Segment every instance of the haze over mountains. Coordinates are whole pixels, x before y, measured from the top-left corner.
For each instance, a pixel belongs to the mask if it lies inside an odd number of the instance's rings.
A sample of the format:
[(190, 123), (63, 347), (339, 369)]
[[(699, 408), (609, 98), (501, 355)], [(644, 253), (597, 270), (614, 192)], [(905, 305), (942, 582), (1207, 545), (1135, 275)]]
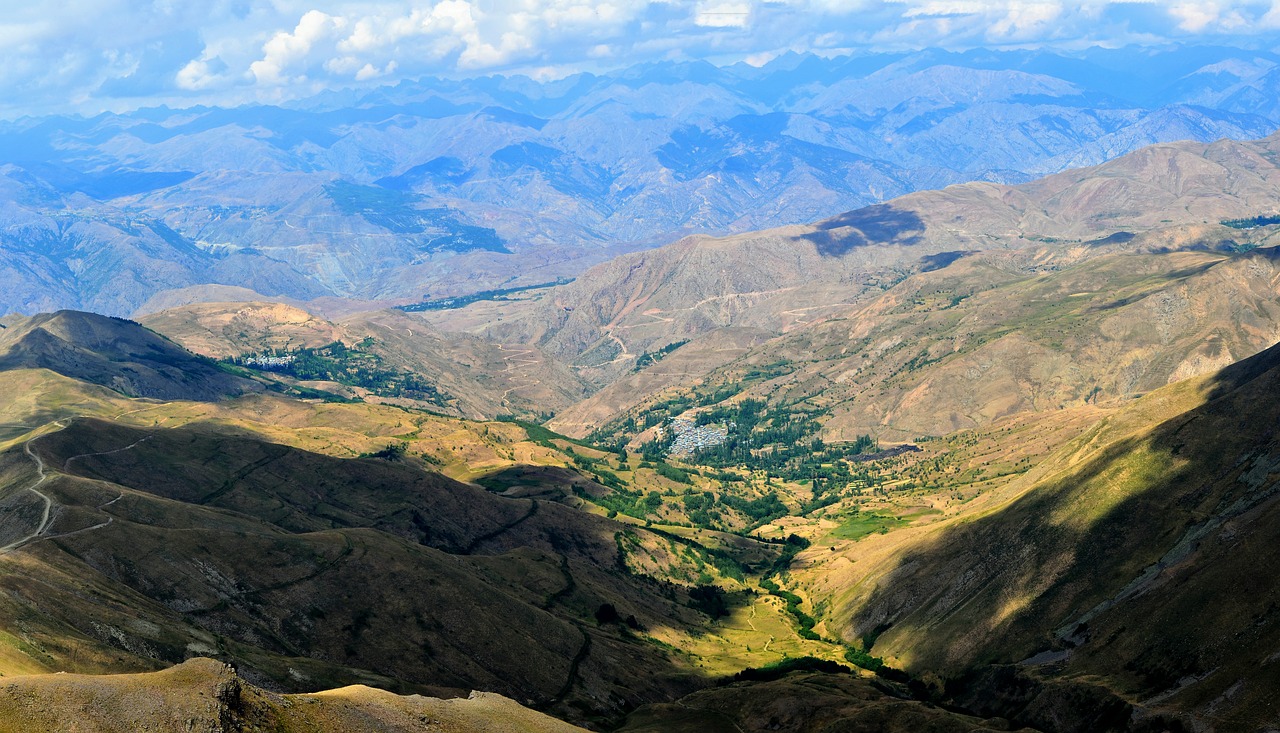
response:
[(572, 275), (623, 250), (650, 247), (690, 233), (730, 233), (813, 221), (920, 189), (973, 180), (1012, 182), (1109, 159), (1157, 141), (1261, 138), (1280, 124), (1273, 93), (1280, 56), (1236, 48), (1190, 48), (1092, 50), (1072, 57), (1045, 52), (940, 52), (831, 58), (784, 55), (759, 68), (742, 64), (721, 68), (702, 62), (658, 62), (599, 76), (583, 74), (541, 83), (523, 77), (409, 82), (367, 93), (331, 93), (287, 107), (155, 109), (91, 118), (25, 118), (0, 127), (4, 211), (0, 223), (6, 289), (0, 308), (30, 313), (74, 306), (122, 316), (192, 300), (251, 299), (236, 286), (273, 299), (311, 300), (329, 296), (401, 303), (501, 286), (539, 284)]

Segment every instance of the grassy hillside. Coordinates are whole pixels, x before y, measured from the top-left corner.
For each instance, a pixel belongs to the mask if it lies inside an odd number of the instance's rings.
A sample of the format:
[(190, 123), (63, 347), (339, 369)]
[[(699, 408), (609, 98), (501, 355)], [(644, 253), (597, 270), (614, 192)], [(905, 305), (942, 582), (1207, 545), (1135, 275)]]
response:
[[(0, 464), (5, 599), (0, 609), (0, 664), (6, 674), (67, 670), (102, 673), (156, 669), (198, 653), (235, 661), (250, 678), (276, 689), (312, 690), (359, 682), (399, 691), (491, 689), (574, 719), (616, 719), (631, 706), (691, 690), (716, 676), (798, 655), (840, 656), (840, 645), (804, 639), (784, 605), (756, 597), (752, 575), (773, 564), (782, 547), (740, 536), (665, 524), (662, 506), (649, 516), (606, 518), (612, 493), (698, 490), (708, 480), (695, 474), (689, 484), (675, 482), (631, 454), (620, 491), (598, 483), (590, 459), (608, 454), (517, 423), (478, 423), (386, 406), (305, 402), (265, 393), (216, 402), (142, 401), (40, 369), (6, 372)], [(462, 484), (437, 471), (485, 485)]]
[[(767, 694), (792, 694), (791, 731), (818, 724), (973, 730), (995, 718), (1046, 731), (1245, 728), (1271, 721), (1272, 657), (1280, 652), (1268, 569), (1277, 532), (1275, 410), (1280, 351), (1273, 348), (1217, 372), (1211, 370), (1274, 341), (1276, 254), (1265, 247), (1246, 252), (1101, 253), (1032, 273), (1023, 253), (974, 255), (907, 278), (850, 311), (767, 341), (697, 339), (651, 353), (641, 371), (700, 366), (712, 374), (685, 384), (663, 372), (629, 384), (666, 391), (582, 441), (526, 421), (475, 422), (396, 405), (305, 401), (262, 392), (209, 402), (142, 399), (73, 378), (79, 360), (6, 372), (0, 411), (0, 672), (155, 670), (201, 654), (235, 661), (249, 681), (300, 692), (362, 682), (404, 693), (491, 690), (576, 722), (642, 731), (747, 727), (787, 717), (765, 704)], [(806, 676), (784, 674), (798, 657), (881, 670)], [(714, 684), (750, 668), (771, 670), (732, 684)], [(879, 441), (890, 424), (913, 442)], [(679, 434), (702, 429), (690, 453)], [(718, 362), (711, 344), (734, 352)]]
[[(9, 675), (59, 671), (109, 673), (157, 670), (200, 655), (233, 661), (246, 679), (279, 691), (313, 691), (355, 683), (397, 691), (454, 695), (474, 688), (495, 691), (571, 720), (614, 725), (638, 705), (671, 700), (725, 676), (795, 658), (844, 659), (848, 649), (828, 632), (815, 633), (808, 603), (777, 582), (805, 541), (790, 535), (784, 521), (806, 489), (743, 475), (695, 471), (619, 448), (591, 446), (525, 422), (478, 423), (404, 408), (360, 403), (308, 402), (263, 392), (214, 402), (141, 400), (44, 369), (6, 371), (0, 403), (0, 587), (0, 672)], [(132, 692), (100, 693), (115, 706)]]

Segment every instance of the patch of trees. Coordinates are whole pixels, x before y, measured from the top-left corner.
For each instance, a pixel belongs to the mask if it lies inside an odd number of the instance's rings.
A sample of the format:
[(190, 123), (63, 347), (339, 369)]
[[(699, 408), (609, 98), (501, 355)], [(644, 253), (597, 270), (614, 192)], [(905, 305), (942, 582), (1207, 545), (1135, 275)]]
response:
[(781, 408), (769, 408), (764, 400), (749, 398), (730, 405), (724, 405), (699, 413), (696, 421), (700, 424), (722, 423), (728, 426), (726, 440), (721, 444), (700, 449), (691, 456), (691, 462), (718, 468), (742, 466), (752, 470), (764, 470), (775, 476), (792, 481), (824, 479), (849, 481), (853, 475), (844, 460), (877, 450), (876, 440), (868, 435), (862, 435), (849, 442), (827, 444), (817, 436), (822, 427), (813, 414)]
[(428, 402), (441, 406), (447, 405), (448, 396), (423, 376), (406, 370), (398, 370), (386, 366), (380, 356), (370, 350), (375, 342), (369, 337), (352, 348), (339, 341), (316, 348), (302, 348), (273, 355), (284, 357), (260, 368), (289, 375), (302, 381), (330, 381), (367, 390), (384, 397), (398, 397)]
[(654, 465), (654, 469), (657, 474), (672, 481), (683, 484), (692, 485), (693, 481), (688, 470), (681, 469), (664, 462), (659, 462)]
[(830, 674), (850, 674), (852, 669), (833, 661), (825, 660), (810, 656), (795, 658), (788, 658), (757, 668), (747, 668), (726, 679), (724, 683), (739, 681), (754, 681), (765, 682), (777, 680), (792, 672), (818, 672)]
[(781, 501), (775, 492), (770, 492), (765, 495), (756, 499), (748, 500), (741, 497), (727, 494), (721, 496), (722, 503), (750, 518), (757, 525), (764, 524), (788, 514), (789, 510)]
[[(638, 519), (643, 520), (660, 506), (662, 498), (658, 497), (657, 503), (652, 501), (643, 493), (629, 489), (616, 475), (609, 474), (618, 484), (610, 487), (610, 491), (602, 496), (592, 496), (580, 487), (574, 487), (575, 494), (582, 499), (592, 502), (606, 509), (610, 517), (622, 514)], [(600, 483), (605, 484), (607, 478), (602, 476)], [(650, 496), (657, 496), (652, 491)]]
[(688, 343), (688, 340), (680, 340), (667, 345), (653, 352), (646, 351), (637, 358), (634, 369), (637, 371), (641, 370), (661, 360), (674, 351), (684, 345)]
[(720, 588), (712, 585), (700, 585), (689, 590), (689, 606), (709, 616), (714, 620), (729, 614), (726, 592)]
[(809, 615), (800, 608), (802, 600), (798, 595), (783, 589), (773, 580), (766, 577), (760, 581), (760, 585), (771, 595), (781, 598), (785, 601), (787, 611), (797, 622), (799, 626), (799, 635), (803, 638), (810, 640), (821, 640), (821, 636), (812, 630), (816, 624), (816, 619)]
[(811, 546), (811, 541), (792, 532), (786, 539), (768, 539), (757, 536), (760, 541), (783, 545), (783, 550), (763, 577), (767, 579), (788, 569), (795, 556), (801, 551)]
[(1235, 219), (1222, 220), (1221, 224), (1228, 227), (1238, 229), (1248, 229), (1263, 226), (1268, 226), (1280, 224), (1280, 215), (1260, 215), (1254, 217)]
[(640, 449), (642, 460), (653, 463), (661, 463), (674, 443), (676, 438), (674, 431), (666, 428), (660, 436), (641, 444)]
[(628, 627), (634, 630), (643, 630), (644, 628), (639, 622), (635, 616), (630, 614), (624, 619), (613, 604), (607, 602), (600, 605), (597, 609), (594, 614), (598, 624), (602, 626), (609, 624), (624, 624)]
[(408, 444), (404, 442), (394, 442), (389, 444), (384, 448), (374, 452), (366, 453), (362, 453), (359, 457), (376, 458), (393, 461), (397, 461), (401, 459), (406, 455), (408, 448)]
[(844, 653), (845, 659), (855, 666), (875, 672), (878, 672), (886, 667), (883, 659), (872, 655), (864, 650), (853, 647), (847, 647)]

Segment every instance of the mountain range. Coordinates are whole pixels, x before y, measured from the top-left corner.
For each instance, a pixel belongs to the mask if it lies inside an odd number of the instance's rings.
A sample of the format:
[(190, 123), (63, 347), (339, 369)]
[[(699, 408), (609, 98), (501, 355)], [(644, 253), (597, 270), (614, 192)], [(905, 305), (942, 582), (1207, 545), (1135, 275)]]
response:
[(568, 278), (623, 251), (649, 248), (693, 233), (724, 234), (811, 222), (914, 191), (974, 180), (1010, 183), (1110, 159), (1149, 144), (1179, 139), (1260, 138), (1280, 125), (1273, 99), (1278, 55), (1230, 48), (1096, 49), (1073, 56), (1030, 51), (896, 54), (828, 58), (787, 54), (761, 66), (666, 62), (541, 82), (524, 77), (418, 81), (361, 93), (330, 93), (285, 107), (150, 109), (88, 118), (25, 118), (0, 125), (0, 242), (7, 288), (0, 310), (31, 313), (75, 306), (122, 317), (192, 300), (248, 299), (303, 301), (332, 298), (401, 303)]
[[(528, 295), (415, 314), (446, 331), (466, 331), (503, 344), (525, 344), (565, 364), (594, 387), (594, 395), (557, 414), (550, 426), (578, 437), (646, 409), (675, 391), (709, 393), (726, 383), (743, 386), (743, 394), (823, 414), (824, 436), (843, 440), (870, 430), (896, 440), (978, 426), (1002, 415), (1092, 401), (1128, 398), (1175, 380), (1204, 373), (1263, 349), (1276, 340), (1273, 286), (1275, 227), (1267, 224), (1280, 195), (1273, 137), (1254, 142), (1179, 143), (1154, 146), (1093, 168), (1070, 171), (1018, 186), (976, 183), (914, 194), (808, 225), (716, 238), (689, 238), (663, 248), (622, 256), (590, 270), (576, 282)], [(660, 363), (642, 357), (676, 346)], [(745, 375), (771, 370), (768, 379), (751, 382)]]

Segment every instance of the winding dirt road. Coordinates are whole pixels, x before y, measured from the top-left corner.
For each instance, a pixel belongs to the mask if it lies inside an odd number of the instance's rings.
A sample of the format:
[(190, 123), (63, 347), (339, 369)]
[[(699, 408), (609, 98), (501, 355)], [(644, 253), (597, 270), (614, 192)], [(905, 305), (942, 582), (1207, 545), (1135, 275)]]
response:
[[(37, 480), (25, 489), (39, 497), (44, 503), (40, 524), (34, 532), (15, 541), (0, 547), (0, 556), (30, 542), (40, 539), (52, 539), (80, 534), (103, 528), (112, 524), (115, 518), (109, 515), (105, 522), (56, 535), (44, 536), (52, 521), (53, 500), (38, 488), (50, 478), (43, 459), (32, 450), (31, 446), (34, 441), (49, 433), (43, 433), (27, 440), (24, 444), (24, 452), (36, 463), (37, 473)], [(71, 462), (77, 459), (100, 455), (109, 455), (131, 449), (147, 440), (152, 436), (147, 436), (125, 447), (103, 452), (82, 454), (70, 457), (63, 462), (64, 472)], [(102, 510), (123, 498), (124, 492), (116, 497), (95, 508)], [(66, 427), (60, 421), (53, 423), (60, 429)]]
[[(51, 519), (52, 501), (50, 497), (38, 489), (48, 478), (43, 459), (31, 450), (31, 443), (40, 436), (36, 436), (24, 442), (24, 452), (37, 463), (37, 481), (25, 489), (35, 494), (44, 502), (41, 521), (35, 532), (0, 548), (0, 554), (6, 554), (16, 548), (38, 537), (47, 529)], [(61, 428), (61, 423), (55, 423)]]

